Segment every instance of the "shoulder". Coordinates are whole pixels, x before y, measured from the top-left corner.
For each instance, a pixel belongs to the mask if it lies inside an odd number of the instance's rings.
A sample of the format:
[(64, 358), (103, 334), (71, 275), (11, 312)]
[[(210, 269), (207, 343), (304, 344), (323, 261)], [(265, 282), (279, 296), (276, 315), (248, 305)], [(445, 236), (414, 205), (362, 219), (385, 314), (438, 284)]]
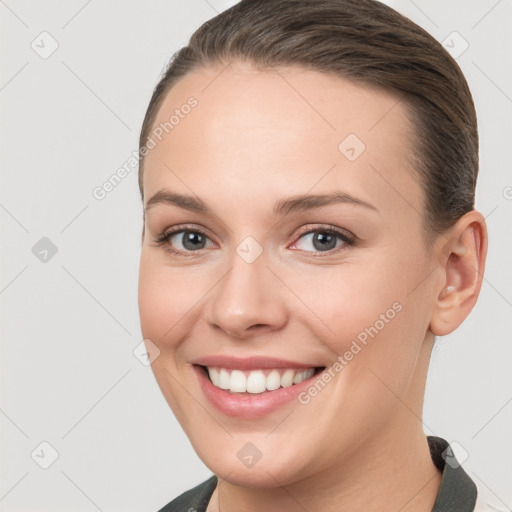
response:
[(217, 484), (217, 477), (213, 474), (209, 479), (183, 493), (159, 510), (158, 512), (205, 512), (210, 499)]

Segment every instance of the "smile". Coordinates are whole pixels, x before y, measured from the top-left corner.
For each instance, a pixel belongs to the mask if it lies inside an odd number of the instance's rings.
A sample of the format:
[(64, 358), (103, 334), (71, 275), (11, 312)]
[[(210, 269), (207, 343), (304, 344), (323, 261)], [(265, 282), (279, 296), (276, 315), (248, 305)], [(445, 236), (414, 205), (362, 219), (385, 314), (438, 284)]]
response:
[(269, 391), (274, 391), (280, 388), (286, 388), (300, 383), (312, 377), (318, 369), (316, 368), (296, 368), (257, 369), (250, 371), (246, 371), (238, 369), (231, 369), (207, 366), (206, 369), (211, 382), (217, 388), (235, 393), (248, 393), (257, 394)]
[[(264, 364), (257, 364), (254, 360), (244, 365), (252, 368), (241, 369), (245, 363), (231, 364), (223, 358), (224, 366), (217, 359), (213, 364), (203, 365), (197, 363), (192, 366), (200, 387), (205, 397), (217, 410), (225, 415), (242, 420), (254, 420), (265, 416), (289, 404), (296, 403), (297, 396), (311, 385), (317, 374), (323, 371), (325, 367), (290, 366), (278, 367), (268, 367), (269, 360), (265, 360)], [(276, 360), (273, 360), (274, 365), (279, 364)]]

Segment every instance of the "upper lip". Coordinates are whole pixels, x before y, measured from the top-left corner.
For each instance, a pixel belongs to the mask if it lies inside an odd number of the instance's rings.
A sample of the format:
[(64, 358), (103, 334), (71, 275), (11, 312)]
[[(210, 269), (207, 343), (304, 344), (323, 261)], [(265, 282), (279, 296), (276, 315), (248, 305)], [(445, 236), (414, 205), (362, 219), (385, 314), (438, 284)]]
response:
[(260, 356), (253, 356), (245, 358), (240, 358), (232, 356), (214, 355), (198, 358), (190, 362), (194, 364), (211, 367), (217, 367), (231, 369), (249, 370), (275, 368), (315, 368), (320, 365), (309, 364), (282, 359)]

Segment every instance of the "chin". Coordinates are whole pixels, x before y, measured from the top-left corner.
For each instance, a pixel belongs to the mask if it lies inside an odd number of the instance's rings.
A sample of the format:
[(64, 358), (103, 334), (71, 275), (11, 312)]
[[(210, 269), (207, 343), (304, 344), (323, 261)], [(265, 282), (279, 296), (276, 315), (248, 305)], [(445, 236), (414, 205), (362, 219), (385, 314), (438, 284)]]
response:
[[(216, 445), (215, 452), (208, 448), (204, 451), (198, 446), (194, 446), (196, 452), (205, 465), (218, 477), (229, 482), (230, 484), (242, 487), (267, 488), (276, 488), (294, 483), (306, 477), (313, 468), (310, 461), (297, 459), (292, 452), (303, 449), (299, 446), (287, 453), (282, 453), (280, 458), (276, 452), (279, 448), (269, 447), (262, 447), (258, 454), (257, 448), (248, 441), (231, 439), (227, 446)], [(253, 456), (252, 462), (249, 453)], [(210, 448), (213, 444), (207, 444)], [(262, 457), (257, 460), (258, 456)]]

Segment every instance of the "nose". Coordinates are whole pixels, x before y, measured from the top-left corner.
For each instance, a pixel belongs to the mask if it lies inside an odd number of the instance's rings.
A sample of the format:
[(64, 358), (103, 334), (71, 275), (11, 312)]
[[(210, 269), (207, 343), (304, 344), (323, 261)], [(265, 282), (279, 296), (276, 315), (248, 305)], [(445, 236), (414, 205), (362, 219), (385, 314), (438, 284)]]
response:
[(205, 309), (206, 318), (210, 326), (222, 330), (227, 336), (238, 339), (245, 339), (256, 334), (266, 333), (281, 329), (287, 323), (286, 299), (284, 295), (283, 285), (269, 269), (266, 260), (262, 255), (251, 263), (247, 263), (239, 255), (234, 254), (230, 271), (225, 274), (209, 296), (209, 301)]

